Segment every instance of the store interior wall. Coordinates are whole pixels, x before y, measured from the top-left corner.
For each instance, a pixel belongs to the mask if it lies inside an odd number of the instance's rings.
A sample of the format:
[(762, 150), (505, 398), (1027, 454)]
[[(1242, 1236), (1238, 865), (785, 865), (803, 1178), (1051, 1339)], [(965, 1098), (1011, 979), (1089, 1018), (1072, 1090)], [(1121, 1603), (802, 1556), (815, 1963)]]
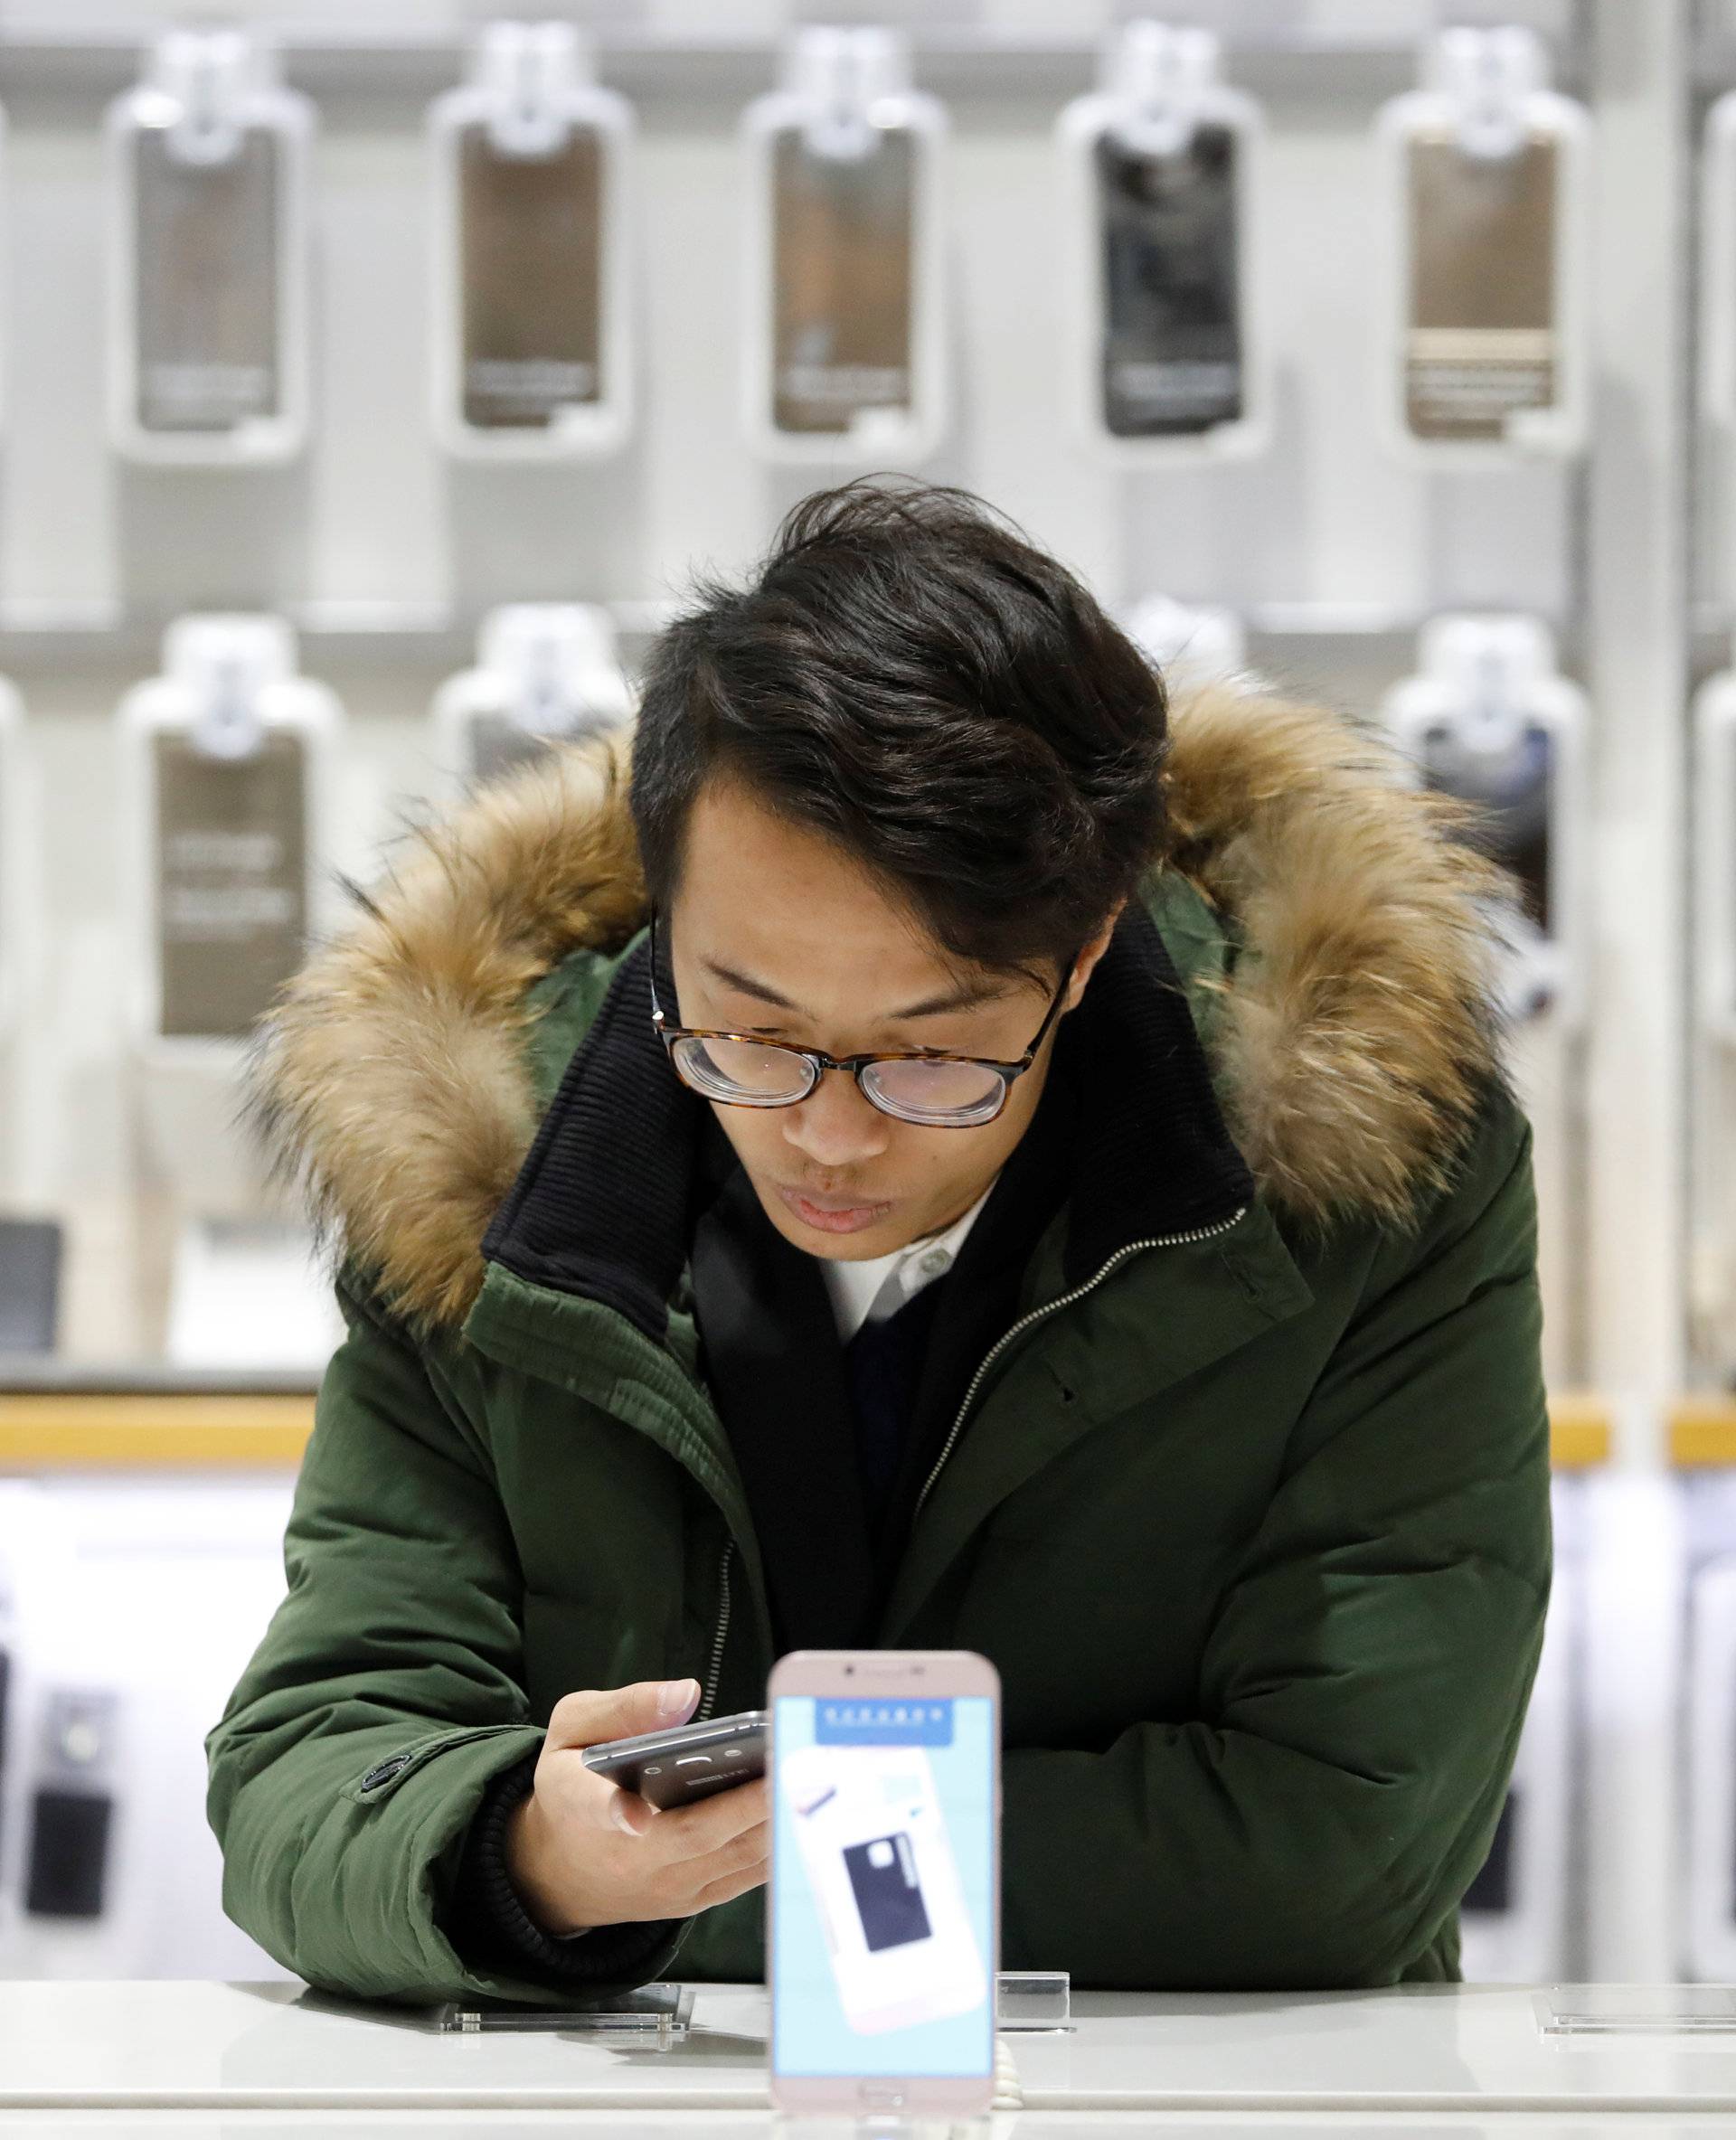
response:
[[(1692, 991), (1694, 859), (1685, 843), (1691, 684), (1730, 665), (1732, 473), (1725, 442), (1685, 417), (1693, 369), (1694, 137), (1712, 95), (1736, 84), (1736, 8), (1648, 0), (1645, 22), (1614, 0), (1438, 8), (1420, 0), (1176, 9), (1225, 29), (1228, 71), (1267, 111), (1262, 275), (1276, 365), (1273, 443), (1248, 464), (1130, 474), (1095, 464), (1063, 423), (1054, 115), (1089, 85), (1109, 0), (986, 0), (903, 11), (925, 36), (955, 23), (919, 76), (948, 104), (947, 310), (956, 421), (923, 474), (982, 491), (1119, 606), (1153, 592), (1241, 612), (1256, 666), (1279, 684), (1368, 716), (1414, 663), (1419, 628), (1445, 609), (1520, 609), (1544, 617), (1593, 705), (1596, 964), (1587, 1033), (1522, 1043), (1538, 1121), (1552, 1391), (1594, 1391), (1616, 1419), (1616, 1466), (1563, 1489), (1574, 1579), (1572, 1924), (1555, 1962), (1596, 1975), (1664, 1976), (1684, 1966), (1676, 1755), (1693, 1525), (1664, 1460), (1663, 1407), (1687, 1385), (1722, 1389), (1736, 1361), (1736, 1087), (1728, 1047), (1700, 1032)], [(315, 411), (310, 449), (291, 469), (196, 471), (125, 467), (105, 443), (101, 115), (162, 16), (140, 0), (59, 0), (48, 38), (0, 48), (0, 667), (25, 701), (27, 964), (14, 1027), (0, 1038), (0, 1207), (67, 1225), (64, 1354), (118, 1372), (159, 1351), (175, 1210), (216, 1194), (239, 1145), (227, 1135), (165, 1141), (127, 1037), (129, 936), (114, 708), (156, 665), (163, 627), (186, 609), (272, 608), (297, 625), (302, 669), (334, 687), (346, 712), (332, 849), (339, 867), (368, 879), (405, 822), (453, 799), (428, 718), (439, 684), (471, 662), (483, 613), (504, 600), (597, 600), (641, 627), (699, 571), (746, 570), (788, 505), (829, 474), (760, 466), (738, 427), (744, 166), (736, 127), (797, 11), (770, 0), (606, 8), (599, 22), (641, 37), (614, 79), (637, 106), (641, 410), (634, 443), (612, 460), (553, 468), (459, 467), (436, 449), (428, 420), (429, 260), (425, 107), (458, 77), (463, 35), (486, 11), (384, 0), (297, 8), (287, 72), (320, 107), (314, 182)], [(1442, 20), (1530, 23), (1552, 40), (1559, 85), (1592, 104), (1604, 156), (1596, 434), (1588, 457), (1468, 473), (1401, 466), (1376, 433), (1372, 123), (1380, 102), (1413, 84), (1417, 40)], [(1674, 206), (1658, 259), (1635, 248), (1619, 203), (1655, 185)], [(186, 1070), (194, 1119), (228, 1121), (233, 1075)], [(80, 1966), (71, 1952), (6, 1951), (0, 1892), (0, 1970)], [(973, 61), (969, 41), (1001, 34), (1011, 56)], [(0, 1890), (21, 1832), (0, 1818)], [(1679, 121), (1678, 164), (1658, 165), (1657, 146)], [(269, 1515), (242, 1526), (271, 1563)]]

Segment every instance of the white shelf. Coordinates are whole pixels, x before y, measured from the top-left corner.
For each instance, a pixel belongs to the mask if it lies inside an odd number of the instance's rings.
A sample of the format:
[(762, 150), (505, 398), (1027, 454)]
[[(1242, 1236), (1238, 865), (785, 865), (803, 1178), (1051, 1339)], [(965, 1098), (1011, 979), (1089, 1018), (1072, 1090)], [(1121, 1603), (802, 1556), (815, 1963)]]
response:
[[(1420, 41), (1435, 10), (1392, 0), (1330, 29), (1309, 24), (1300, 8), (1222, 0), (1203, 15), (1222, 34), (1230, 69), (1242, 84), (1264, 95), (1384, 96), (1412, 85)], [(323, 99), (389, 93), (429, 98), (459, 78), (469, 44), (464, 30), (431, 31), (369, 19), (360, 8), (354, 23), (264, 18), (257, 27), (280, 50), (288, 80)], [(1094, 81), (1100, 42), (1095, 37), (1010, 33), (931, 21), (919, 21), (910, 42), (919, 84), (951, 99), (1076, 96)], [(747, 99), (772, 86), (779, 42), (765, 36), (661, 34), (604, 23), (592, 31), (599, 77), (637, 101)], [(0, 22), (0, 98), (50, 90), (116, 93), (136, 77), (140, 44), (137, 23), (71, 26), (46, 11)], [(1467, 0), (1451, 11), (1454, 20), (1530, 24), (1550, 41), (1561, 85), (1575, 88), (1584, 72), (1586, 0), (1508, 0), (1505, 5)], [(850, 11), (802, 10), (815, 20)]]
[[(329, 663), (452, 670), (467, 665), (473, 656), (483, 611), (447, 612), (419, 607), (356, 608), (288, 604), (282, 611), (295, 627), (311, 671)], [(0, 606), (0, 674), (24, 682), (48, 673), (90, 666), (143, 674), (154, 667), (170, 614), (128, 615), (93, 605), (87, 608), (23, 612)], [(1242, 614), (1255, 662), (1337, 655), (1358, 665), (1372, 659), (1408, 662), (1430, 610), (1335, 603), (1278, 603), (1254, 606)], [(667, 619), (671, 606), (652, 598), (606, 599), (618, 633), (628, 642), (650, 637)], [(1572, 622), (1553, 618), (1564, 667), (1572, 672), (1580, 633)]]

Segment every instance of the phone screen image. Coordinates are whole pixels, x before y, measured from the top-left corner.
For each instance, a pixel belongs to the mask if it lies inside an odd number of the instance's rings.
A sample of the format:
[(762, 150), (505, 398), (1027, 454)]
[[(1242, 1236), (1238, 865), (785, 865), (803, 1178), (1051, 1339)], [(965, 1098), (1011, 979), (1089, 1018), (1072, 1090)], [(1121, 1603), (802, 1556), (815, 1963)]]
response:
[(847, 434), (868, 410), (909, 409), (911, 391), (912, 236), (916, 178), (911, 136), (896, 130), (878, 130), (869, 154), (846, 159), (814, 154), (798, 127), (779, 133), (775, 147), (775, 360), (772, 418), (778, 430)]
[(1182, 153), (1160, 157), (1135, 153), (1107, 137), (1097, 148), (1107, 319), (1102, 360), (1104, 420), (1117, 437), (1195, 432), (1238, 419), (1243, 412), (1240, 311), (1237, 285), (1236, 141), (1231, 128), (1203, 125)]
[(1437, 132), (1412, 141), (1410, 153), (1410, 288), (1405, 367), (1406, 419), (1413, 434), (1423, 438), (1500, 438), (1514, 411), (1552, 406), (1560, 392), (1556, 277), (1557, 150), (1550, 139), (1537, 138), (1507, 159), (1468, 156), (1446, 134)]
[(1450, 724), (1432, 725), (1422, 737), (1420, 758), (1425, 782), (1431, 789), (1472, 804), (1477, 814), (1471, 828), (1471, 839), (1519, 878), (1526, 918), (1540, 936), (1548, 937), (1552, 929), (1550, 876), (1550, 830), (1553, 812), (1554, 752), (1550, 731), (1533, 723), (1521, 729), (1507, 749), (1496, 755), (1469, 748)]
[(773, 2067), (779, 2075), (807, 2078), (976, 2077), (992, 2069), (994, 2020), (994, 1704), (987, 1696), (873, 1698), (784, 1694), (775, 1705)]

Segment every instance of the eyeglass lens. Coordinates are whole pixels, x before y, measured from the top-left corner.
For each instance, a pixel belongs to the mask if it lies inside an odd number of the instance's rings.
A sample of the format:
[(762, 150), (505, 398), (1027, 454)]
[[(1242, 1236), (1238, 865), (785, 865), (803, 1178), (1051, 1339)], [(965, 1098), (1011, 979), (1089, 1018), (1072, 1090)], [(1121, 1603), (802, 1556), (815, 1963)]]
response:
[[(999, 1108), (1004, 1085), (998, 1074), (976, 1063), (912, 1060), (877, 1062), (865, 1068), (862, 1081), (869, 1098), (888, 1111), (908, 1118), (948, 1123), (985, 1118)], [(802, 1098), (811, 1088), (811, 1069), (800, 1056), (782, 1049), (741, 1041), (682, 1039), (673, 1050), (677, 1069), (691, 1087), (713, 1098), (738, 1104), (773, 1106)]]

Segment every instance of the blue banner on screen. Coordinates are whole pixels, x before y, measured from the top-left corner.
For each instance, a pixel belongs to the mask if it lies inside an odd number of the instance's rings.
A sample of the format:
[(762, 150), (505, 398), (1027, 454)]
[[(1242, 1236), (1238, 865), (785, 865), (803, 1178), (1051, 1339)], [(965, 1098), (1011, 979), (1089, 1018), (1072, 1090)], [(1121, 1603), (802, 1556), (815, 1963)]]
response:
[(977, 2077), (992, 2069), (994, 2023), (994, 1704), (986, 1696), (882, 1701), (801, 1695), (778, 1697), (774, 1721), (775, 1979), (773, 2065), (788, 2077)]
[(953, 1702), (950, 1699), (914, 1701), (868, 1701), (815, 1697), (814, 1740), (818, 1745), (920, 1745), (930, 1747), (951, 1745), (953, 1736)]

